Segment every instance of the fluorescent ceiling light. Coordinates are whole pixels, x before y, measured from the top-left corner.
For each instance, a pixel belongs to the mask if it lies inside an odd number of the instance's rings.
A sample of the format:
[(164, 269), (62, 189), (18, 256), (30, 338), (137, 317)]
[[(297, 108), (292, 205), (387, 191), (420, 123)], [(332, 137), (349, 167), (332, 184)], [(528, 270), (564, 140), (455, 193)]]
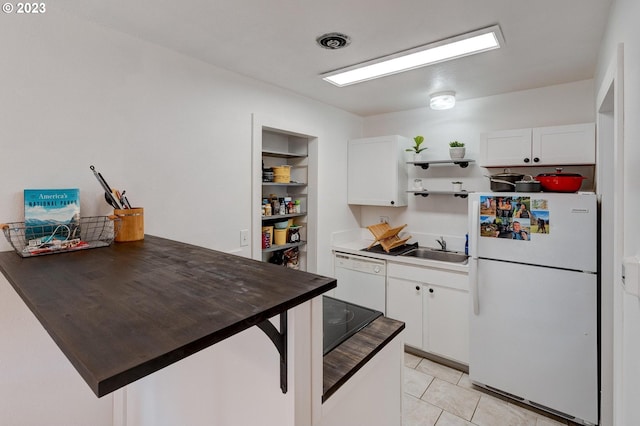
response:
[(430, 97), (430, 108), (436, 110), (444, 110), (453, 108), (455, 105), (455, 92), (450, 91), (448, 92), (443, 92), (432, 94)]
[(405, 51), (367, 62), (331, 72), (322, 75), (323, 79), (339, 87), (345, 86), (429, 65), (482, 52), (500, 48), (503, 38), (499, 26), (494, 26), (475, 31)]

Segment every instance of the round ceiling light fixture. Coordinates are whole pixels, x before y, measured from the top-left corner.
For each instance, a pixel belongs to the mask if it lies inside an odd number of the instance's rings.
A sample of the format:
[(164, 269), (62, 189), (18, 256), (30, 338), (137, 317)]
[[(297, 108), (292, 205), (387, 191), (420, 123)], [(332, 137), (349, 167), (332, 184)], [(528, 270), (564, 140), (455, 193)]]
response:
[(441, 92), (430, 95), (430, 108), (436, 110), (444, 110), (453, 108), (455, 105), (455, 92), (451, 91), (444, 91), (446, 92)]
[(334, 32), (330, 33), (324, 34), (316, 38), (316, 41), (321, 47), (332, 50), (340, 49), (348, 46), (351, 42), (351, 38), (347, 35), (341, 33)]

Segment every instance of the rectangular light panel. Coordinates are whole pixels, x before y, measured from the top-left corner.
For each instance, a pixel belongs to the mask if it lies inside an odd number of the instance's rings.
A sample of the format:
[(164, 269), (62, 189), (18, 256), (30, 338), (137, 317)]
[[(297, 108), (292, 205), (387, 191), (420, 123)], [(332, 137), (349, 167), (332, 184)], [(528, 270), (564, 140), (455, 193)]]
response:
[(478, 53), (500, 48), (503, 38), (499, 26), (495, 25), (487, 28), (468, 33), (374, 60), (321, 75), (323, 79), (339, 87), (345, 86), (437, 63)]

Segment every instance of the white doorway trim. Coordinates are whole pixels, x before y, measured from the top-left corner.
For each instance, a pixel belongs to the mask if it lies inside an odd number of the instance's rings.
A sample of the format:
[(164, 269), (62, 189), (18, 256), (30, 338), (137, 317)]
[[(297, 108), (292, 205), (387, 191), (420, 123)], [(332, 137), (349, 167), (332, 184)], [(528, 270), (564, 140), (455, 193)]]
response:
[(620, 425), (619, 413), (623, 412), (622, 392), (624, 376), (622, 370), (623, 353), (622, 338), (623, 314), (621, 269), (624, 246), (624, 224), (623, 220), (624, 204), (624, 157), (624, 101), (623, 94), (624, 46), (620, 43), (598, 90), (596, 102), (597, 112), (597, 184), (596, 188), (601, 204), (600, 214), (601, 224), (600, 252), (601, 324), (600, 346), (601, 352), (601, 375), (600, 426)]

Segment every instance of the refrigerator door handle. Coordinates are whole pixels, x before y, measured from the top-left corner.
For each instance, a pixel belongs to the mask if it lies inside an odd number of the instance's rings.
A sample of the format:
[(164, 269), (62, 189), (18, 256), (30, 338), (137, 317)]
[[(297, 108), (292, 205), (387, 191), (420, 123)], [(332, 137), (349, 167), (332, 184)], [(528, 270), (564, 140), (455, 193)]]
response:
[(471, 205), (471, 211), (469, 228), (471, 241), (469, 280), (472, 299), (473, 315), (479, 315), (478, 272), (477, 274), (478, 262), (478, 257), (479, 221), (479, 210), (480, 206), (478, 200), (474, 200)]
[(478, 200), (474, 200), (471, 205), (471, 209), (469, 229), (470, 237), (470, 254), (472, 258), (477, 258), (478, 254), (479, 225), (479, 213), (480, 205)]
[(475, 315), (479, 315), (479, 305), (478, 282), (478, 276), (477, 272), (478, 264), (478, 258), (471, 258), (469, 274), (469, 278), (472, 301), (473, 313)]

